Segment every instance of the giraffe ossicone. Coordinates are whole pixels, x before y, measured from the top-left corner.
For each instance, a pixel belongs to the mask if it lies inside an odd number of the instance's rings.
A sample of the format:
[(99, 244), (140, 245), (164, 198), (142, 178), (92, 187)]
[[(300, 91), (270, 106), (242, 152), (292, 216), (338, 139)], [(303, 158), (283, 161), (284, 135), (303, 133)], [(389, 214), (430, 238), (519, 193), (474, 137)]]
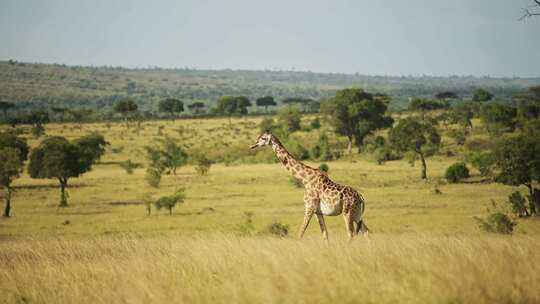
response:
[(266, 131), (260, 135), (255, 144), (251, 146), (251, 149), (267, 146), (271, 147), (280, 161), (293, 176), (301, 181), (305, 189), (304, 198), (304, 219), (299, 231), (299, 238), (302, 238), (309, 223), (313, 215), (317, 216), (323, 238), (328, 240), (328, 234), (324, 220), (324, 216), (335, 216), (343, 214), (348, 235), (351, 240), (360, 231), (367, 237), (369, 231), (362, 217), (364, 211), (365, 203), (362, 195), (351, 187), (333, 182), (326, 173), (318, 169), (307, 166), (292, 156), (281, 143), (278, 138), (269, 131)]

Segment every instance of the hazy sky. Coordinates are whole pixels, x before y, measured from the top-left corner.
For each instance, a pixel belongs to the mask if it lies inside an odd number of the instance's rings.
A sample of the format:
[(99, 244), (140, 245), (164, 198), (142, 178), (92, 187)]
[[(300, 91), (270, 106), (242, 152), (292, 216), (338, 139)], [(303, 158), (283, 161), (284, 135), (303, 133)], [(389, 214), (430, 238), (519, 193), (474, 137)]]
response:
[(531, 3), (527, 0), (392, 0), (320, 1), (316, 0), (296, 1), (265, 0), (219, 1), (116, 1), (0, 0), (0, 60), (12, 59), (32, 62), (63, 63), (71, 65), (107, 65), (133, 67), (159, 66), (164, 67), (255, 69), (284, 69), (388, 75), (449, 75), (540, 76), (540, 18), (518, 21), (524, 7)]

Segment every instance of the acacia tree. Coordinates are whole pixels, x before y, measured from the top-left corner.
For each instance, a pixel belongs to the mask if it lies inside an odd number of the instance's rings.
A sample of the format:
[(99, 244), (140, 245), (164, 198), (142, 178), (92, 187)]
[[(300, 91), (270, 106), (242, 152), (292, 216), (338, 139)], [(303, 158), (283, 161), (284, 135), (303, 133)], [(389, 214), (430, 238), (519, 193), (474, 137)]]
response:
[(145, 149), (147, 153), (147, 158), (150, 163), (150, 167), (158, 171), (162, 172), (167, 170), (175, 176), (177, 168), (181, 166), (186, 164), (188, 156), (181, 146), (176, 143), (176, 141), (168, 137), (164, 139), (158, 140), (158, 145), (150, 146), (146, 146)]
[(12, 189), (11, 184), (15, 179), (19, 177), (23, 169), (24, 162), (27, 158), (29, 148), (24, 139), (20, 138), (13, 134), (9, 133), (0, 133), (0, 187), (5, 188), (6, 192), (4, 196), (5, 203), (5, 207), (3, 215), (5, 217), (10, 217), (11, 207), (11, 201)]
[(61, 195), (60, 200), (60, 207), (67, 207), (68, 205), (66, 189), (70, 178), (76, 178), (90, 170), (94, 160), (83, 147), (75, 143), (71, 143), (67, 139), (57, 136), (55, 137), (50, 137), (42, 141), (40, 145), (31, 151), (30, 158), (30, 162), (28, 168), (28, 172), (32, 178), (42, 178), (57, 179), (60, 184)]
[(106, 147), (109, 143), (105, 139), (103, 135), (96, 133), (92, 133), (92, 134), (84, 136), (74, 141), (74, 144), (78, 145), (82, 150), (82, 151), (86, 156), (90, 162), (94, 163), (100, 160), (100, 158), (104, 155)]
[(159, 102), (158, 107), (159, 111), (169, 113), (172, 120), (174, 122), (177, 115), (182, 112), (184, 111), (184, 103), (181, 101), (177, 99), (172, 98), (168, 98)]
[(125, 99), (118, 101), (114, 106), (114, 111), (118, 113), (123, 116), (126, 125), (129, 129), (128, 119), (136, 114), (138, 110), (138, 106), (133, 100), (129, 99)]
[(505, 130), (513, 131), (515, 126), (515, 119), (517, 115), (517, 110), (510, 106), (498, 104), (487, 104), (481, 107), (480, 117), (482, 121), (485, 125), (488, 132), (493, 135), (496, 135)]
[(286, 98), (281, 102), (284, 104), (292, 105), (293, 104), (297, 104), (301, 106), (303, 110), (303, 112), (307, 112), (310, 104), (314, 102), (314, 100), (309, 98), (293, 97), (289, 97), (291, 98)]
[(348, 141), (348, 153), (352, 152), (353, 138), (357, 146), (361, 146), (364, 138), (375, 130), (390, 127), (394, 120), (386, 114), (388, 98), (379, 98), (360, 89), (351, 88), (337, 91), (336, 96), (323, 102), (320, 108), (326, 119), (334, 128), (336, 133), (347, 137)]
[(535, 134), (523, 134), (506, 140), (497, 146), (494, 152), (494, 157), (495, 163), (498, 173), (495, 178), (496, 181), (507, 185), (519, 186), (522, 185), (526, 186), (529, 191), (529, 208), (530, 214), (540, 214), (540, 189), (533, 185), (540, 183), (540, 138), (537, 129)]
[(187, 106), (191, 112), (192, 111), (195, 114), (201, 114), (203, 111), (205, 107), (205, 104), (202, 102), (195, 102)]
[(248, 112), (247, 107), (252, 106), (248, 98), (243, 96), (223, 96), (218, 99), (215, 111), (220, 114), (228, 116), (229, 122), (229, 126), (232, 126), (231, 117), (234, 115), (246, 115)]
[(390, 130), (389, 136), (389, 140), (393, 148), (401, 152), (413, 152), (420, 158), (421, 164), (421, 179), (427, 179), (427, 168), (425, 158), (436, 152), (440, 146), (441, 138), (434, 124), (430, 121), (425, 121), (412, 116), (399, 121), (397, 125)]
[(271, 106), (275, 106), (277, 105), (273, 97), (271, 96), (263, 96), (265, 97), (261, 97), (256, 100), (256, 105), (265, 108), (265, 112), (268, 113), (268, 107)]

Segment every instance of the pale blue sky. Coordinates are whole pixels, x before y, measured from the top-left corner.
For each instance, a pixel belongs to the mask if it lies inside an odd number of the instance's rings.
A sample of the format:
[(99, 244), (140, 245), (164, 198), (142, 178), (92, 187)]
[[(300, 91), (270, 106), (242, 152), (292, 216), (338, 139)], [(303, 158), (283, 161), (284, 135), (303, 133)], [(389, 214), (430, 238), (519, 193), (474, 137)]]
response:
[(13, 59), (32, 62), (61, 63), (72, 65), (107, 65), (133, 67), (161, 66), (168, 67), (255, 69), (285, 69), (387, 75), (447, 75), (540, 76), (540, 18), (517, 21), (529, 0), (458, 0), (450, 1), (426, 0), (288, 1), (275, 0), (187, 1), (120, 1), (0, 0), (0, 60)]

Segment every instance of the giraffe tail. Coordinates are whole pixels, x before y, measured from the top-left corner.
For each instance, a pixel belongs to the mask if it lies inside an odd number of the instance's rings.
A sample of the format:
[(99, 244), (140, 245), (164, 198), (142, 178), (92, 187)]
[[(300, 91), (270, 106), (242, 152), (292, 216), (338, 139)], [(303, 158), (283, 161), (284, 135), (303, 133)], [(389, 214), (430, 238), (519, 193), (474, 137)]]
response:
[(356, 229), (356, 234), (358, 234), (358, 232), (362, 232), (363, 235), (368, 236), (370, 230), (369, 229), (365, 223), (363, 219), (361, 219), (357, 222)]

